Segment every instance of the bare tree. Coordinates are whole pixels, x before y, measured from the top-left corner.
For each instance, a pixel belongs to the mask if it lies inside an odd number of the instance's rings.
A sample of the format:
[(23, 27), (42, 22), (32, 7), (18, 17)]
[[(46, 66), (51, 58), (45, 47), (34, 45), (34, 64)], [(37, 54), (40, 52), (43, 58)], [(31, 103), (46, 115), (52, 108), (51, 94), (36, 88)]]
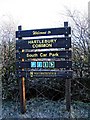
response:
[(76, 73), (77, 77), (81, 77), (88, 76), (90, 75), (89, 73), (90, 73), (90, 49), (89, 34), (88, 22), (88, 18), (86, 14), (86, 16), (77, 11), (71, 12), (68, 8), (67, 11), (67, 15), (70, 19), (70, 23), (72, 27), (72, 41), (73, 57), (73, 70), (77, 72)]
[(90, 94), (89, 96), (90, 90), (90, 85), (88, 88), (88, 84), (90, 84), (89, 80), (90, 78), (90, 47), (89, 30), (88, 23), (89, 23), (87, 14), (83, 14), (78, 11), (73, 11), (73, 12), (68, 9), (66, 9), (66, 14), (69, 19), (69, 21), (72, 31), (72, 54), (73, 66), (73, 70), (75, 74), (74, 73), (74, 78), (72, 82), (72, 93), (73, 99), (78, 99), (84, 101), (89, 101), (90, 99)]

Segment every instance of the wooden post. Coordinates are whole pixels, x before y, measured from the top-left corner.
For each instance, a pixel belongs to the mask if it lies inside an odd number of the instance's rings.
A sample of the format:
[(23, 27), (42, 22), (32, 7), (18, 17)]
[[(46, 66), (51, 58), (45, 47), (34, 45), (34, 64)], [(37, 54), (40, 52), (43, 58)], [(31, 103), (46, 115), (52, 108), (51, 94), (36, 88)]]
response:
[(66, 98), (66, 110), (70, 112), (71, 110), (71, 79), (66, 79), (65, 88), (66, 88), (65, 92), (66, 96), (65, 94)]
[[(21, 112), (23, 115), (26, 111), (26, 106), (25, 93), (25, 79), (22, 75), (19, 81), (19, 85), (20, 97), (20, 102)], [(21, 26), (18, 26), (18, 31), (21, 31), (22, 30)], [(22, 58), (21, 62), (23, 62), (25, 60)], [(22, 38), (20, 37), (17, 39), (22, 40)], [(23, 52), (25, 51), (20, 49), (21, 52)], [(25, 68), (20, 69), (23, 71), (24, 69)]]
[[(65, 92), (66, 106), (66, 110), (70, 112), (71, 110), (71, 79), (69, 78), (70, 79), (66, 79), (65, 84)], [(68, 24), (68, 22), (64, 22), (64, 26), (67, 30)], [(68, 37), (67, 31), (65, 36)], [(69, 68), (65, 69), (68, 70), (68, 69)], [(68, 60), (67, 58), (66, 60)], [(68, 50), (68, 49), (67, 48), (67, 50)]]
[(25, 78), (23, 76), (20, 81), (20, 100), (21, 112), (23, 115), (26, 111), (26, 107), (25, 94)]

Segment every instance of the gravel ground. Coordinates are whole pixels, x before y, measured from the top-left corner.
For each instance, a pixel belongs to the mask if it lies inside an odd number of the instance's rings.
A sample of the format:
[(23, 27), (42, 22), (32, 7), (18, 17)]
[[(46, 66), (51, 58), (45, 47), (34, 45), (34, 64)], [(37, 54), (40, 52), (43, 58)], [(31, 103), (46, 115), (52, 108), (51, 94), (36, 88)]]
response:
[(7, 119), (14, 118), (20, 119), (23, 118), (51, 118), (49, 119), (54, 118), (52, 119), (57, 118), (57, 119), (64, 118), (68, 118), (70, 117), (75, 119), (76, 118), (85, 119), (89, 120), (90, 115), (89, 112), (90, 104), (88, 104), (81, 102), (73, 102), (71, 106), (71, 115), (70, 113), (66, 111), (65, 106), (65, 101), (53, 101), (40, 98), (34, 99), (32, 99), (26, 102), (26, 108), (27, 110), (25, 114), (21, 114), (20, 111), (20, 104), (19, 102), (7, 101), (8, 102), (4, 101), (3, 100), (2, 111), (2, 118), (9, 118)]

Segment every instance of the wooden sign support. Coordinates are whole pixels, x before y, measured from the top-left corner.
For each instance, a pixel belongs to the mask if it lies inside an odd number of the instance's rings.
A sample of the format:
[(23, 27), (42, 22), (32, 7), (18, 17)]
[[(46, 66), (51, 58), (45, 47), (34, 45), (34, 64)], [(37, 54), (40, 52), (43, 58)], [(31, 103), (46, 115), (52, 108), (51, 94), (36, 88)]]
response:
[[(71, 110), (71, 79), (69, 78), (70, 79), (66, 79), (65, 84), (65, 91), (66, 105), (66, 110), (70, 112)], [(64, 22), (64, 26), (67, 30), (68, 24), (68, 22)], [(68, 37), (68, 35), (64, 35), (67, 37)], [(68, 60), (68, 58), (65, 59)], [(67, 48), (67, 50), (68, 50), (68, 49)], [(66, 67), (66, 69), (67, 69), (67, 68)]]
[[(20, 104), (21, 108), (20, 106), (21, 110), (21, 112), (23, 115), (26, 111), (26, 106), (25, 93), (25, 78), (23, 76), (19, 78), (20, 80), (19, 79), (19, 84), (20, 98)], [(21, 29), (21, 26), (18, 26), (18, 31), (21, 31), (22, 27)], [(17, 39), (22, 40), (22, 38), (20, 37)], [(19, 51), (23, 52), (23, 50), (19, 49)], [(25, 70), (23, 69), (25, 68), (21, 68), (21, 71)], [(23, 57), (21, 61), (24, 62), (24, 61)]]

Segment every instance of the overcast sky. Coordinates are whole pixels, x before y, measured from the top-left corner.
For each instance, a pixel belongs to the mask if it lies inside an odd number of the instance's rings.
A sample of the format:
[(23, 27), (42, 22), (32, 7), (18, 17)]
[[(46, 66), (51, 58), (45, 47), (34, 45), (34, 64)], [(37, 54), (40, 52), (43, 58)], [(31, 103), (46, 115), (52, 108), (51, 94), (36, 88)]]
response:
[(88, 1), (90, 0), (0, 0), (0, 20), (7, 19), (6, 15), (7, 16), (11, 16), (17, 21), (18, 25), (22, 25), (23, 29), (29, 29), (44, 28), (55, 27), (59, 27), (63, 22), (69, 20), (63, 15), (65, 12), (65, 7), (67, 7), (71, 10), (75, 10), (75, 9), (83, 12), (87, 12), (88, 5)]

